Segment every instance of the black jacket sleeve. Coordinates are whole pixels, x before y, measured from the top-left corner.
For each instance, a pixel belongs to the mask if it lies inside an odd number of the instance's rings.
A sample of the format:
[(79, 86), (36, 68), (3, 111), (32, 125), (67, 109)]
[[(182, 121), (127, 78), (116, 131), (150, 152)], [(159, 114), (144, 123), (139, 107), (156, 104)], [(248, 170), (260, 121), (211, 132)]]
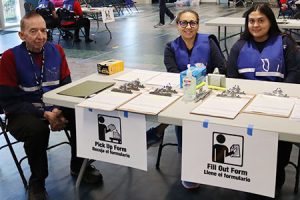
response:
[(171, 48), (171, 42), (167, 43), (167, 44), (165, 48), (164, 55), (164, 63), (166, 67), (167, 72), (177, 73), (181, 73), (180, 72), (177, 66), (176, 62), (175, 55)]
[(220, 75), (221, 74), (225, 74), (226, 72), (226, 60), (221, 50), (218, 42), (215, 36), (211, 35), (209, 40), (210, 48), (210, 61), (207, 66), (207, 73), (212, 73), (216, 67), (217, 69), (218, 67)]
[(285, 63), (286, 75), (284, 79), (284, 82), (291, 83), (300, 83), (300, 53), (299, 49), (293, 39), (292, 39), (288, 36), (284, 36), (283, 39), (283, 43), (284, 55)]
[(239, 58), (239, 53), (241, 49), (245, 42), (244, 40), (238, 40), (232, 47), (230, 51), (230, 53), (228, 57), (227, 65), (227, 69), (226, 76), (229, 78), (241, 78), (239, 72), (238, 74), (237, 62), (238, 56)]

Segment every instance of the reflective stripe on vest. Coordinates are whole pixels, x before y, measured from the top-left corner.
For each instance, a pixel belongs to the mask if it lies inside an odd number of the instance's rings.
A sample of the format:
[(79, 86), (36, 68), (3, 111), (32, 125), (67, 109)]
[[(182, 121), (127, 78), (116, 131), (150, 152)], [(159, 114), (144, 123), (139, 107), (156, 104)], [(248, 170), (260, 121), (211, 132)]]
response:
[(15, 47), (12, 49), (14, 56), (16, 64), (16, 69), (18, 76), (19, 87), (22, 91), (21, 98), (25, 101), (33, 103), (42, 103), (42, 95), (46, 92), (55, 88), (59, 86), (60, 80), (61, 55), (55, 45), (47, 42), (44, 46), (45, 59), (44, 64), (44, 73), (42, 84), (38, 85), (35, 75), (40, 78), (41, 68), (36, 64), (32, 64), (30, 57), (24, 43), (20, 45)]
[(240, 74), (245, 73), (251, 72), (255, 72), (255, 68), (242, 68), (244, 69), (239, 69), (238, 71)]
[(265, 45), (264, 49), (260, 53), (258, 50), (254, 42), (252, 41), (245, 42), (245, 43), (241, 49), (237, 61), (238, 71), (243, 78), (255, 80), (276, 81), (282, 81), (285, 76), (285, 65), (283, 53), (283, 49), (282, 36), (278, 35), (279, 36), (274, 36), (269, 38)]
[[(40, 86), (28, 87), (24, 87), (20, 85), (19, 84), (19, 88), (26, 92), (32, 92), (40, 90), (41, 87)], [(58, 79), (57, 81), (53, 81), (45, 82), (42, 83), (42, 87), (51, 86), (55, 86), (59, 84), (59, 83)]]

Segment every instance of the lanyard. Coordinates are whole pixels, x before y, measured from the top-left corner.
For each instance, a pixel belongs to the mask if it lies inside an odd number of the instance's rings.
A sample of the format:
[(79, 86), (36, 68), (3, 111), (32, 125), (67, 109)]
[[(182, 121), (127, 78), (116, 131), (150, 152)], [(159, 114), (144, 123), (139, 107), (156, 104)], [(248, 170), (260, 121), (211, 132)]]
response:
[(34, 72), (35, 80), (37, 85), (42, 86), (43, 78), (44, 65), (45, 59), (45, 53), (44, 48), (43, 46), (42, 53), (43, 51), (42, 60), (42, 64), (41, 68), (40, 77), (38, 78), (36, 71), (36, 67), (34, 66), (40, 67), (34, 64), (36, 63), (34, 62), (32, 53), (27, 49), (28, 54), (30, 58)]

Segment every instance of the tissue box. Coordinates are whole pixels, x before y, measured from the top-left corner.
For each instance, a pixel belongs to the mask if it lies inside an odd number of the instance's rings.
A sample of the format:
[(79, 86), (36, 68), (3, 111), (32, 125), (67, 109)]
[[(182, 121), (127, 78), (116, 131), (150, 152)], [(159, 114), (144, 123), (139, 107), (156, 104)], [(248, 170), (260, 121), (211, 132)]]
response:
[[(196, 85), (200, 84), (201, 82), (205, 81), (206, 71), (206, 67), (201, 67), (191, 66), (190, 69), (192, 70), (192, 74), (196, 79)], [(180, 72), (180, 88), (184, 87), (183, 86), (183, 80), (184, 78), (187, 74), (187, 70)]]
[(100, 63), (97, 64), (97, 69), (98, 73), (110, 75), (124, 70), (124, 61), (120, 60), (111, 59), (111, 60), (104, 61)]

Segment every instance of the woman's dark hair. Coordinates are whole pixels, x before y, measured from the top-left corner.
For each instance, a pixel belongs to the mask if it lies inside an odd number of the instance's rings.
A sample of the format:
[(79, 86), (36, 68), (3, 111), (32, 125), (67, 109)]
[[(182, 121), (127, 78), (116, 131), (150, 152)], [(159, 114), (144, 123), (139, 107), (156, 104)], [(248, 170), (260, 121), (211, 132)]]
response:
[(275, 16), (272, 10), (268, 5), (269, 4), (257, 4), (253, 6), (243, 14), (243, 17), (245, 17), (245, 30), (243, 34), (241, 36), (242, 39), (247, 40), (251, 39), (253, 37), (249, 31), (248, 24), (249, 20), (249, 16), (252, 12), (257, 11), (258, 11), (266, 16), (270, 22), (270, 28), (268, 33), (270, 37), (272, 35), (277, 35), (282, 34), (282, 33), (277, 24)]
[(199, 16), (197, 12), (193, 10), (189, 9), (185, 10), (184, 10), (180, 12), (179, 12), (176, 18), (176, 23), (178, 23), (182, 14), (186, 13), (190, 12), (188, 13), (193, 13), (196, 17), (197, 22), (199, 23)]

